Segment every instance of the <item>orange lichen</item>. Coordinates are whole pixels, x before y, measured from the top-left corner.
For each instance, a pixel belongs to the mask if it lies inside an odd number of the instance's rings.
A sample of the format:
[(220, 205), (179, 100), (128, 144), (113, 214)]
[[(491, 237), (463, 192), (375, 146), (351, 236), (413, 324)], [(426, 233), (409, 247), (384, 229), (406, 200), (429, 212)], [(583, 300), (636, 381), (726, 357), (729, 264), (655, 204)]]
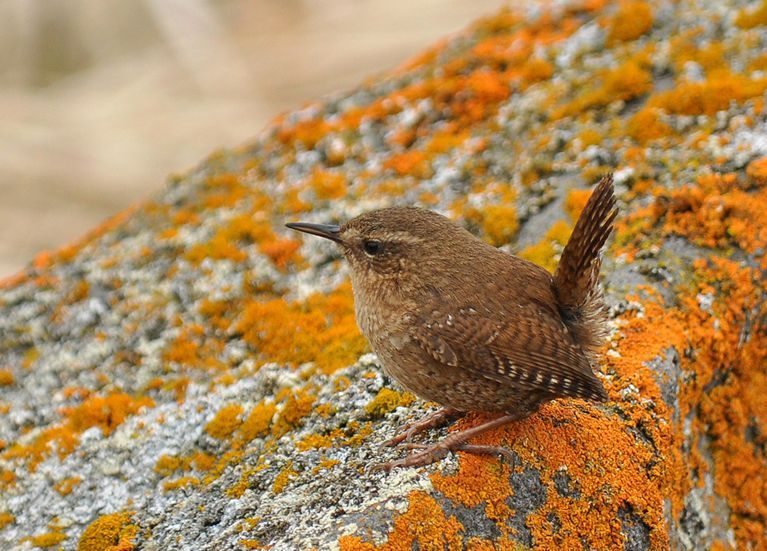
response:
[(254, 406), (239, 428), (238, 440), (245, 443), (249, 442), (255, 438), (268, 434), (276, 411), (276, 405), (270, 401), (263, 401)]
[(290, 391), (285, 401), (277, 419), (272, 427), (272, 434), (278, 438), (285, 434), (300, 423), (300, 421), (310, 413), (316, 397), (302, 389), (295, 392)]
[(76, 432), (82, 432), (92, 427), (99, 427), (105, 435), (109, 435), (130, 415), (137, 413), (142, 407), (154, 408), (154, 401), (146, 397), (135, 398), (125, 393), (115, 393), (105, 397), (93, 396), (89, 398), (79, 406), (72, 408), (65, 408), (64, 413), (68, 421), (69, 428)]
[(663, 220), (663, 232), (681, 235), (701, 245), (709, 247), (723, 247), (733, 244), (744, 250), (750, 251), (758, 248), (760, 243), (767, 243), (767, 189), (761, 188), (754, 194), (739, 188), (735, 176), (710, 174), (699, 177), (696, 185), (687, 185), (663, 194), (656, 201), (651, 214), (656, 221)]
[(240, 175), (232, 173), (222, 173), (210, 176), (205, 183), (205, 194), (202, 202), (205, 207), (213, 209), (213, 208), (232, 207), (249, 196), (252, 196), (252, 191), (247, 188), (243, 183)]
[(470, 508), (481, 504), (485, 504), (485, 513), (489, 519), (505, 524), (505, 521), (512, 513), (507, 501), (512, 494), (508, 481), (510, 470), (507, 465), (488, 461), (480, 456), (468, 454), (461, 456), (461, 476), (447, 476), (436, 472), (432, 477), (432, 482), (436, 490), (442, 493), (453, 503), (463, 505)]
[(242, 420), (243, 407), (238, 404), (231, 404), (220, 409), (211, 421), (209, 421), (205, 427), (205, 431), (214, 438), (221, 440), (229, 437), (240, 427)]
[(162, 477), (166, 477), (185, 467), (187, 464), (178, 457), (165, 454), (160, 457), (155, 464), (154, 471)]
[(578, 138), (583, 148), (593, 145), (597, 145), (602, 142), (604, 137), (602, 133), (598, 130), (593, 128), (586, 128), (578, 134)]
[(69, 495), (73, 491), (74, 487), (82, 482), (82, 478), (78, 476), (74, 476), (60, 480), (54, 485), (54, 489), (61, 495), (64, 496)]
[(310, 178), (309, 185), (318, 199), (323, 200), (339, 199), (345, 195), (348, 185), (347, 178), (343, 172), (333, 172), (319, 169), (315, 169)]
[(602, 76), (600, 86), (591, 88), (580, 94), (572, 101), (553, 110), (552, 117), (556, 119), (568, 116), (577, 116), (588, 110), (606, 105), (617, 100), (627, 101), (637, 98), (651, 91), (653, 83), (652, 75), (639, 61), (631, 59), (627, 61), (615, 69), (605, 72)]
[(755, 186), (767, 186), (767, 157), (762, 157), (749, 163), (746, 169), (746, 175), (748, 176)]
[(373, 433), (373, 426), (371, 422), (367, 422), (361, 425), (356, 422), (350, 422), (347, 428), (347, 433), (351, 433), (351, 436), (345, 439), (342, 443), (349, 446), (354, 447), (361, 445), (368, 436)]
[(15, 378), (12, 371), (8, 369), (0, 369), (0, 386), (9, 386), (14, 384)]
[[(168, 362), (174, 362), (187, 369), (194, 368), (199, 368), (211, 370), (220, 370), (226, 367), (224, 363), (218, 359), (218, 354), (224, 346), (224, 342), (220, 339), (207, 335), (205, 328), (201, 325), (193, 324), (184, 327), (168, 349), (163, 352), (163, 359)], [(183, 399), (188, 380), (184, 378), (169, 380), (164, 387), (175, 392), (179, 400)], [(228, 327), (229, 322), (221, 318), (216, 318), (216, 325)]]
[(119, 512), (101, 516), (90, 523), (83, 532), (78, 543), (77, 551), (132, 551), (134, 547), (133, 541), (138, 532), (138, 526), (132, 523), (133, 512)]
[(16, 481), (16, 475), (13, 471), (2, 469), (0, 472), (0, 488), (6, 489), (14, 485)]
[(420, 151), (409, 151), (402, 153), (393, 155), (383, 163), (384, 168), (393, 170), (399, 176), (411, 175), (420, 178), (427, 178), (430, 174), (430, 165), (428, 164), (424, 153)]
[(758, 26), (767, 25), (767, 1), (764, 1), (754, 9), (745, 8), (739, 12), (735, 20), (735, 24), (739, 27), (745, 29), (751, 29)]
[(541, 241), (536, 244), (527, 247), (519, 252), (519, 256), (546, 268), (549, 272), (553, 273), (556, 268), (557, 262), (557, 254), (560, 253), (569, 238), (572, 228), (567, 222), (560, 220), (553, 224)]
[(621, 3), (618, 10), (611, 19), (608, 24), (608, 32), (607, 41), (608, 45), (614, 45), (615, 43), (635, 40), (650, 30), (653, 24), (654, 19), (651, 6), (649, 3), (641, 1), (626, 1)]
[(416, 548), (426, 551), (433, 551), (447, 549), (462, 549), (463, 541), (462, 533), (464, 529), (454, 516), (448, 517), (434, 498), (423, 492), (413, 491), (409, 496), (409, 504), (407, 512), (396, 518), (387, 542), (379, 546), (363, 541), (359, 536), (344, 536), (339, 539), (339, 544), (341, 551), (398, 551)]
[(630, 118), (626, 125), (627, 134), (638, 143), (643, 145), (651, 141), (673, 135), (674, 131), (671, 127), (661, 120), (657, 109), (646, 107), (641, 109)]
[(58, 545), (62, 542), (67, 539), (66, 534), (58, 531), (54, 531), (35, 536), (23, 538), (22, 542), (28, 542), (33, 546), (37, 548), (50, 548)]
[(751, 79), (741, 75), (733, 74), (715, 76), (704, 82), (681, 82), (673, 89), (655, 94), (648, 99), (647, 106), (663, 109), (670, 114), (695, 115), (713, 115), (718, 111), (728, 109), (731, 102), (739, 103), (751, 98), (761, 96), (767, 89), (767, 78)]
[(0, 530), (4, 529), (7, 526), (15, 521), (15, 517), (13, 514), (6, 512), (0, 512)]
[(639, 63), (633, 60), (629, 60), (614, 70), (605, 74), (603, 82), (603, 87), (601, 91), (605, 102), (609, 101), (622, 100), (627, 101), (643, 95), (652, 89), (652, 74), (644, 67)]
[(200, 482), (199, 478), (192, 476), (183, 476), (179, 478), (174, 480), (163, 482), (163, 490), (167, 492), (175, 490), (192, 486), (198, 486)]
[(369, 416), (376, 418), (384, 417), (388, 413), (401, 406), (408, 406), (414, 402), (415, 398), (411, 393), (403, 393), (383, 387), (378, 393), (375, 398), (368, 403), (365, 408)]
[(70, 303), (78, 302), (88, 297), (90, 290), (90, 286), (86, 280), (80, 280), (74, 285), (66, 297), (65, 302)]
[(572, 223), (575, 223), (583, 210), (588, 200), (592, 193), (592, 190), (580, 189), (571, 189), (568, 193), (565, 199), (564, 208), (568, 215)]
[(289, 264), (296, 264), (301, 258), (298, 253), (301, 243), (295, 239), (285, 238), (261, 243), (259, 248), (261, 252), (271, 260), (278, 269), (285, 270)]
[(360, 334), (355, 321), (353, 303), (349, 284), (345, 284), (329, 294), (316, 294), (301, 302), (289, 302), (283, 299), (251, 302), (244, 307), (242, 315), (235, 328), (253, 348), (261, 360), (297, 364), (312, 361), (325, 372), (329, 373), (356, 360), (367, 348), (365, 340)]
[(230, 260), (234, 262), (243, 262), (247, 257), (246, 253), (244, 252), (234, 244), (227, 240), (221, 235), (217, 234), (208, 242), (193, 245), (185, 254), (185, 258), (191, 262), (197, 264), (208, 258), (214, 260)]
[(151, 399), (144, 397), (135, 398), (123, 393), (115, 393), (104, 397), (92, 396), (76, 407), (62, 408), (65, 423), (42, 430), (29, 444), (16, 443), (3, 454), (8, 459), (19, 458), (26, 461), (30, 470), (34, 470), (37, 466), (52, 450), (52, 446), (56, 447), (59, 457), (63, 458), (70, 454), (79, 443), (79, 434), (92, 427), (99, 427), (105, 435), (109, 435), (130, 415), (137, 413), (142, 408), (155, 406)]
[(685, 67), (688, 62), (693, 62), (701, 66), (709, 76), (719, 74), (726, 75), (730, 68), (726, 61), (726, 57), (725, 46), (720, 42), (711, 42), (703, 46), (697, 43), (693, 34), (683, 33), (681, 36), (672, 38), (672, 54), (675, 68), (677, 72), (682, 73)]
[(554, 66), (548, 61), (542, 58), (534, 57), (524, 64), (521, 71), (523, 82), (528, 85), (545, 80), (548, 80), (554, 74)]
[(481, 225), (482, 233), (489, 243), (495, 246), (500, 246), (509, 243), (516, 234), (519, 228), (519, 223), (516, 208), (512, 205), (502, 204), (486, 205), (481, 212)]
[(281, 127), (276, 137), (284, 143), (296, 142), (301, 144), (305, 149), (313, 149), (317, 144), (331, 129), (331, 125), (325, 121), (320, 119), (313, 119), (300, 122), (290, 128)]
[[(759, 367), (767, 358), (763, 326), (757, 323), (750, 338), (743, 339), (743, 330), (760, 304), (763, 313), (764, 279), (753, 269), (712, 255), (708, 259), (696, 261), (692, 288), (678, 297), (680, 309), (656, 309), (632, 323), (648, 332), (660, 333), (657, 337), (667, 346), (673, 343), (678, 350), (694, 350), (694, 357), (681, 356), (681, 369), (694, 375), (680, 391), (681, 419), (690, 408), (697, 408), (699, 419), (694, 419), (693, 434), (709, 436), (715, 465), (714, 476), (716, 493), (726, 499), (732, 512), (729, 519), (738, 540), (743, 546), (761, 540), (767, 518), (767, 500), (760, 492), (767, 466), (761, 455), (753, 453), (754, 447), (762, 445), (759, 436), (755, 440), (748, 438), (750, 422), (767, 415), (761, 395), (767, 390), (767, 381)], [(710, 174), (699, 177), (695, 184), (660, 194), (656, 203), (645, 215), (668, 231), (679, 234), (703, 244), (720, 247), (735, 244), (742, 250), (753, 253), (764, 249), (767, 242), (765, 227), (767, 212), (767, 193), (762, 189), (749, 193), (740, 188), (735, 176)], [(689, 471), (699, 479), (701, 470), (709, 469), (704, 460), (691, 453)], [(666, 321), (678, 320), (673, 330), (658, 332), (659, 315)], [(704, 308), (698, 298), (705, 293), (717, 298), (712, 305)], [(635, 351), (647, 346), (633, 336), (626, 344), (634, 344)], [(717, 383), (721, 373), (728, 375)], [(767, 265), (762, 257), (762, 270)]]
[(34, 364), (40, 357), (40, 352), (37, 348), (33, 347), (27, 350), (24, 354), (22, 362), (22, 367), (26, 369), (31, 368)]
[(333, 440), (335, 435), (327, 434), (325, 435), (315, 434), (308, 435), (300, 441), (296, 443), (296, 448), (300, 451), (304, 451), (312, 449), (319, 449), (328, 448), (333, 445)]
[(261, 544), (259, 540), (251, 539), (240, 539), (237, 543), (242, 546), (246, 549), (268, 549), (268, 546)]
[(431, 154), (442, 154), (459, 147), (465, 143), (470, 136), (467, 132), (461, 131), (456, 131), (455, 125), (448, 125), (447, 128), (434, 132), (431, 136), (431, 138), (424, 148), (425, 152)]

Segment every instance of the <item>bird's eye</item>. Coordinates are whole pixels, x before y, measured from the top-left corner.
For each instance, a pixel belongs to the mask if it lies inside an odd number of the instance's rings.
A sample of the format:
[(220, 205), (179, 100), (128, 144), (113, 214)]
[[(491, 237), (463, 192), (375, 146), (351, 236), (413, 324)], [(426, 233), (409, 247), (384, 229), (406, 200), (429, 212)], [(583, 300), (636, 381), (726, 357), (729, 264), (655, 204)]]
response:
[(363, 244), (363, 248), (366, 254), (373, 256), (380, 254), (383, 250), (383, 242), (376, 240), (366, 240)]

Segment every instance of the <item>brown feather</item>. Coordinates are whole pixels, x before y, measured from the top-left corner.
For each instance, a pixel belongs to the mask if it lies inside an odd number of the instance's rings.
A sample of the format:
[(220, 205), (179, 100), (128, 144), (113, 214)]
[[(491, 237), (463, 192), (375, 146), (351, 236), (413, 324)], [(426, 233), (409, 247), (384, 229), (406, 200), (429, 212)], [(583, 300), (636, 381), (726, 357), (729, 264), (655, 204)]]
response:
[(606, 334), (605, 328), (606, 310), (598, 281), (601, 264), (601, 251), (612, 231), (614, 221), (617, 214), (612, 173), (602, 178), (592, 194), (578, 220), (571, 236), (563, 252), (554, 277), (554, 287), (563, 319), (578, 342), (588, 349), (593, 349), (601, 345)]

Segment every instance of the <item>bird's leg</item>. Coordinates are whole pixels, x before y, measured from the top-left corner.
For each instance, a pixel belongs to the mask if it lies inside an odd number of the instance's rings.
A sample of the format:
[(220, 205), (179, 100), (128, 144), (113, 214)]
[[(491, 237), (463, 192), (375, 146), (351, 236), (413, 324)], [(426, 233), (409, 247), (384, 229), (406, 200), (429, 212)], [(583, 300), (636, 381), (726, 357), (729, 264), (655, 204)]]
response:
[(450, 407), (444, 407), (427, 415), (420, 420), (408, 423), (401, 430), (399, 434), (383, 443), (383, 446), (391, 447), (396, 446), (403, 442), (410, 442), (414, 436), (424, 431), (441, 426), (447, 422), (450, 418), (458, 416), (463, 413)]
[(470, 445), (465, 443), (471, 438), (492, 429), (523, 417), (519, 412), (514, 414), (507, 414), (472, 428), (463, 430), (449, 435), (440, 442), (430, 446), (415, 444), (408, 444), (409, 449), (420, 449), (421, 451), (412, 454), (402, 459), (375, 466), (375, 470), (383, 470), (387, 472), (396, 467), (415, 467), (428, 465), (446, 456), (449, 451), (464, 451), (472, 453), (489, 454), (498, 454), (505, 457), (513, 462), (513, 456), (509, 450), (501, 447), (481, 445)]

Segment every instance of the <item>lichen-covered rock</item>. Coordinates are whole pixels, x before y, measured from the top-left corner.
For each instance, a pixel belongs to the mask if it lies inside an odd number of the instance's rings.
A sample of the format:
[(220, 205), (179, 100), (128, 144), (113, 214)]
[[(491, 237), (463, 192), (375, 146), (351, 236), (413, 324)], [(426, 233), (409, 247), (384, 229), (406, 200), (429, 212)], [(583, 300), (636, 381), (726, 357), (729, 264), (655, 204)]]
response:
[[(767, 4), (752, 6), (729, 1), (673, 2), (585, 0), (490, 16), (393, 72), (346, 94), (304, 108), (275, 121), (251, 147), (214, 155), (193, 172), (174, 178), (158, 197), (112, 220), (73, 246), (38, 257), (25, 272), (3, 283), (0, 293), (0, 548), (55, 547), (89, 549), (387, 549), (758, 549), (767, 542), (767, 284), (767, 126), (764, 101), (767, 88)], [(550, 403), (534, 416), (482, 436), (480, 441), (507, 446), (519, 458), (513, 466), (497, 458), (459, 454), (427, 468), (371, 473), (369, 467), (405, 452), (379, 447), (400, 425), (434, 407), (402, 392), (384, 377), (356, 328), (346, 267), (331, 245), (287, 234), (285, 220), (332, 222), (387, 204), (419, 204), (444, 212), (486, 240), (552, 268), (595, 178), (615, 169), (622, 214), (603, 270), (614, 330), (598, 373), (611, 397), (603, 406), (570, 399)]]

